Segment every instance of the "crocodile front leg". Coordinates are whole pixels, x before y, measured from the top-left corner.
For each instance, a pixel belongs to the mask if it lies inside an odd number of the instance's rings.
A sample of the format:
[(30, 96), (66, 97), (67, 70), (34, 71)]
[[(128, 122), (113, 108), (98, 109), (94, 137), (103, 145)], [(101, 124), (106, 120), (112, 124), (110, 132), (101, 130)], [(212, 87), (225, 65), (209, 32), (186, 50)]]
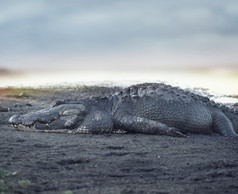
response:
[(77, 129), (75, 129), (75, 133), (109, 133), (113, 132), (113, 122), (110, 114), (106, 111), (95, 110), (91, 110), (84, 119), (83, 121)]
[(118, 113), (113, 116), (115, 125), (124, 130), (130, 132), (142, 133), (147, 134), (155, 134), (172, 136), (179, 137), (187, 137), (187, 136), (183, 134), (176, 128), (172, 127), (168, 127), (167, 125), (157, 121), (152, 120), (145, 118), (138, 117), (136, 116), (132, 116), (128, 114), (120, 113), (118, 115)]

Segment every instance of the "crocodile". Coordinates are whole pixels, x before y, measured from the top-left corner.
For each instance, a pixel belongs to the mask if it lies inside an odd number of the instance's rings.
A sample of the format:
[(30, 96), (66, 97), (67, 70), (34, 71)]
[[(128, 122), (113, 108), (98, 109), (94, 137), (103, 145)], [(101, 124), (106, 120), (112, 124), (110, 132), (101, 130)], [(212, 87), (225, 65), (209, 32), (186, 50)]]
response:
[(118, 131), (129, 133), (137, 133), (165, 135), (179, 137), (187, 137), (188, 133), (199, 134), (212, 134), (216, 133), (222, 136), (227, 136), (231, 137), (238, 136), (238, 111), (221, 104), (215, 102), (204, 96), (196, 94), (188, 90), (184, 90), (173, 86), (161, 83), (144, 83), (131, 86), (120, 91), (106, 96), (93, 96), (89, 98), (80, 98), (76, 100), (69, 99), (54, 101), (50, 107), (22, 115), (14, 115), (8, 121), (19, 130), (50, 132), (81, 133), (110, 133)]

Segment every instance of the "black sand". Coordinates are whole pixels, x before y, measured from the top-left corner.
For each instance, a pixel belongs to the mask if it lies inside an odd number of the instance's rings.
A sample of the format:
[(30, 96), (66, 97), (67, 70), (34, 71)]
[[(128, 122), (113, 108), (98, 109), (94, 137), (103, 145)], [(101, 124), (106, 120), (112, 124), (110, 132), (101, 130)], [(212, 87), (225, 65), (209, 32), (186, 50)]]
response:
[(46, 107), (54, 99), (76, 98), (80, 96), (89, 96), (100, 92), (105, 94), (118, 88), (85, 88), (78, 90), (69, 89), (47, 91), (28, 91), (2, 90), (0, 96), (0, 192), (7, 193), (121, 193), (232, 193), (238, 193), (238, 139), (221, 137), (217, 135), (210, 136), (206, 135), (191, 135), (187, 138), (179, 138), (138, 134), (103, 134), (99, 135), (85, 134), (67, 134), (24, 132), (18, 131), (8, 124), (8, 120), (12, 115), (40, 109)]

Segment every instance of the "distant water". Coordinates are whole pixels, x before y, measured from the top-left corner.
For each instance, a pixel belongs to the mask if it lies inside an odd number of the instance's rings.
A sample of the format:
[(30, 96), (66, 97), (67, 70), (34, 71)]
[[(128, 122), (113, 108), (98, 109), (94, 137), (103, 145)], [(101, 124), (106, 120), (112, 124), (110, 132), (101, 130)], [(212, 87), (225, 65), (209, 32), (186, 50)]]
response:
[(213, 94), (217, 97), (216, 101), (231, 103), (238, 102), (238, 99), (232, 98), (228, 98), (225, 96), (234, 95), (238, 95), (238, 72), (223, 70), (213, 70), (207, 71), (203, 70), (197, 71), (174, 71), (166, 70), (161, 71), (155, 70), (157, 71), (140, 71), (136, 72), (130, 71), (131, 72), (115, 71), (86, 71), (58, 72), (30, 72), (22, 74), (9, 76), (5, 75), (0, 75), (0, 87), (4, 88), (7, 87), (49, 87), (53, 86), (76, 87), (86, 85), (90, 86), (94, 85), (101, 86), (120, 86), (125, 87), (133, 84), (147, 82), (161, 82), (184, 88), (198, 89), (202, 93), (208, 93)]

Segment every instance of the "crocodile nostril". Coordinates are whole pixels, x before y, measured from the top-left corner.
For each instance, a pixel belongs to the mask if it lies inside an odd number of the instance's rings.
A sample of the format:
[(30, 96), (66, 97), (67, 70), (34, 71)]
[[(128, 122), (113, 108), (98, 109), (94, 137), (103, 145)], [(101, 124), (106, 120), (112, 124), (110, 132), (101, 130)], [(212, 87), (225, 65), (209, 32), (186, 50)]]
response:
[(20, 124), (20, 118), (19, 120), (20, 116), (21, 115), (13, 115), (9, 120), (10, 123), (13, 124)]

